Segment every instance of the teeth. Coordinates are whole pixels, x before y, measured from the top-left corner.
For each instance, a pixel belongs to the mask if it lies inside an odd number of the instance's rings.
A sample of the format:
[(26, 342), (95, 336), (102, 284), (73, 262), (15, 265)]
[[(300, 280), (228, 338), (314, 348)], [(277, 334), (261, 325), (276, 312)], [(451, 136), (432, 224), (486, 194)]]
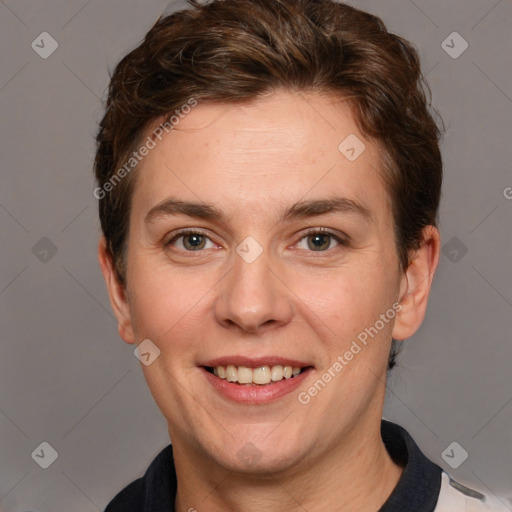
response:
[(282, 380), (284, 375), (283, 366), (279, 365), (277, 366), (273, 366), (271, 370), (271, 377), (272, 381), (277, 381)]
[(237, 379), (240, 384), (248, 384), (252, 383), (253, 379), (253, 373), (252, 369), (247, 367), (241, 366), (239, 366), (238, 369), (238, 379)]
[(288, 379), (301, 373), (302, 368), (289, 366), (275, 365), (271, 367), (267, 365), (253, 369), (248, 367), (242, 366), (237, 367), (233, 365), (227, 365), (226, 367), (220, 366), (213, 368), (214, 375), (229, 382), (244, 384), (253, 384), (264, 385), (284, 379)]
[(265, 366), (252, 370), (252, 381), (256, 384), (264, 385), (271, 382), (271, 374), (269, 366)]
[(237, 382), (238, 375), (238, 371), (236, 367), (232, 365), (227, 365), (225, 373), (225, 377), (228, 382)]

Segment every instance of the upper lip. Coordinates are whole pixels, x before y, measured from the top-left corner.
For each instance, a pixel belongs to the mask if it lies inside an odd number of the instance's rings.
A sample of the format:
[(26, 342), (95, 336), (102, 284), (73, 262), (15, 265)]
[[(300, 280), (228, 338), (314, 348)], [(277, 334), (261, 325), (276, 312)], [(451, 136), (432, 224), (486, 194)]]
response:
[(256, 368), (264, 366), (276, 366), (274, 365), (288, 366), (304, 368), (312, 365), (313, 364), (301, 361), (277, 356), (264, 356), (252, 358), (250, 357), (238, 355), (229, 356), (221, 357), (205, 361), (200, 363), (199, 366), (207, 367), (228, 366), (226, 365), (243, 366), (252, 368)]

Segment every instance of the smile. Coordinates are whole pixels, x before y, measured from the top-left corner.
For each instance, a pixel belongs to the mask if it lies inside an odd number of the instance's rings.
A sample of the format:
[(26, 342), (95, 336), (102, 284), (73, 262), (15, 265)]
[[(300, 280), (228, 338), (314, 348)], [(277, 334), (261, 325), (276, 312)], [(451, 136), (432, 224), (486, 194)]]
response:
[(285, 379), (293, 378), (301, 374), (304, 368), (287, 365), (265, 365), (254, 368), (246, 366), (236, 366), (232, 364), (224, 366), (206, 367), (206, 369), (217, 377), (231, 383), (237, 383), (241, 385), (267, 385), (273, 382), (278, 382)]
[(299, 361), (283, 360), (279, 358), (263, 358), (251, 359), (243, 357), (225, 358), (203, 363), (199, 366), (206, 379), (218, 395), (232, 402), (250, 405), (261, 405), (270, 403), (283, 398), (287, 395), (295, 393), (314, 372), (314, 366)]

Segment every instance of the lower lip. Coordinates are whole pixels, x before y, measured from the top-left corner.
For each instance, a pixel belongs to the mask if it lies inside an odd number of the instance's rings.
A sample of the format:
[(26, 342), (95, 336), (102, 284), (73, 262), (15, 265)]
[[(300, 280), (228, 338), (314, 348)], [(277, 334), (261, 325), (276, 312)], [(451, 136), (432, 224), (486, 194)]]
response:
[(292, 378), (270, 383), (266, 385), (260, 385), (256, 384), (250, 385), (241, 385), (236, 383), (232, 383), (217, 377), (204, 368), (200, 368), (207, 379), (220, 394), (235, 402), (249, 404), (261, 404), (271, 402), (283, 397), (291, 393), (297, 389), (312, 370), (312, 368), (308, 368), (304, 370), (298, 375)]

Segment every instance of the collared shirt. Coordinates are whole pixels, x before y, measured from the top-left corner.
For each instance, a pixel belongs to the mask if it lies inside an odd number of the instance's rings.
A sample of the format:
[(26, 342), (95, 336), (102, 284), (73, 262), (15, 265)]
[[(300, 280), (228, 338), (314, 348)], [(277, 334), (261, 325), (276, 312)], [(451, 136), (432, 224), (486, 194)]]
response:
[[(401, 477), (394, 490), (378, 512), (510, 512), (510, 508), (497, 498), (488, 496), (455, 482), (450, 476), (423, 454), (415, 442), (405, 429), (398, 425), (383, 419), (381, 425), (381, 436), (388, 452), (394, 461), (404, 468)], [(151, 463), (143, 477), (136, 480), (119, 492), (107, 506), (104, 512), (173, 512), (177, 488), (177, 482), (173, 458), (172, 445), (167, 445)]]

